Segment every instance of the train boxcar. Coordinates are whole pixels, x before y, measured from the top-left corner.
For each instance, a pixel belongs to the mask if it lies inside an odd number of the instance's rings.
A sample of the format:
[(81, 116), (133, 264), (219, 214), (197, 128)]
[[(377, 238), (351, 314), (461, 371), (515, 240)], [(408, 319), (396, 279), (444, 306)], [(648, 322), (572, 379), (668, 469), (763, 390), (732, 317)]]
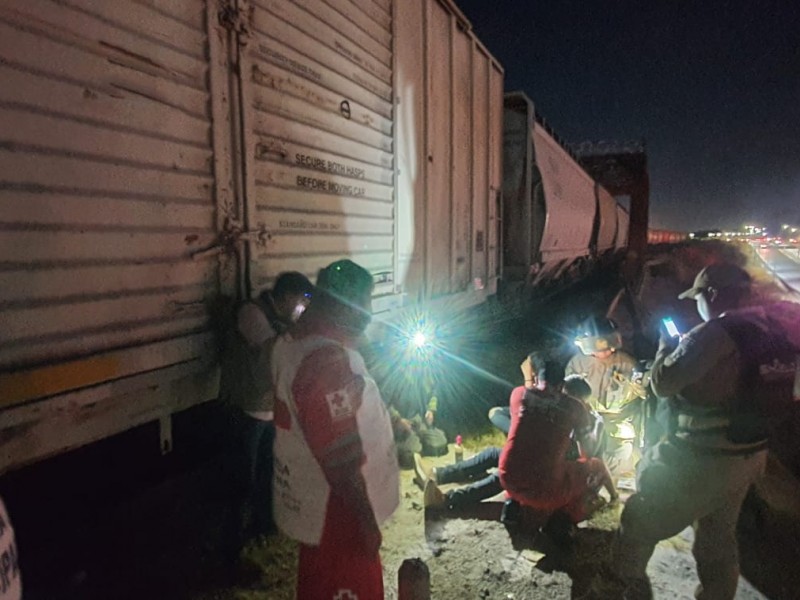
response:
[(537, 114), (531, 100), (524, 93), (514, 92), (505, 96), (503, 157), (504, 161), (504, 248), (505, 272), (509, 280), (524, 280), (531, 284), (557, 279), (571, 267), (588, 264), (600, 256), (624, 245), (618, 234), (618, 212), (615, 198), (594, 181), (557, 139)]
[(124, 0), (9, 0), (0, 6), (0, 204), (0, 247), (2, 251), (0, 298), (0, 472), (86, 444), (149, 421), (160, 421), (163, 449), (171, 447), (170, 414), (216, 397), (217, 381), (212, 307), (220, 297), (244, 297), (271, 283), (280, 270), (296, 269), (311, 275), (329, 261), (347, 255), (373, 271), (376, 282), (375, 310), (389, 312), (415, 301), (459, 300), (461, 305), (479, 302), (494, 291), (502, 263), (498, 260), (503, 70), (474, 36), (467, 21), (450, 2), (423, 0), (396, 1), (302, 0), (131, 2)]

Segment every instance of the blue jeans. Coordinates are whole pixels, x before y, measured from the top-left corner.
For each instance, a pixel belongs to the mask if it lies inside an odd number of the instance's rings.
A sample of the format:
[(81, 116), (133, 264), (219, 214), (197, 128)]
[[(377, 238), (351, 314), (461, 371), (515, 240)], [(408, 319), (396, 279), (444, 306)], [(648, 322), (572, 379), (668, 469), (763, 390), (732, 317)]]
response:
[(435, 469), (437, 483), (443, 484), (478, 479), (469, 485), (446, 492), (448, 507), (457, 508), (476, 503), (496, 495), (503, 491), (499, 477), (496, 473), (490, 475), (486, 474), (487, 469), (498, 467), (501, 448), (491, 447), (482, 451), (473, 457), (462, 462)]
[(511, 423), (510, 411), (510, 407), (495, 407), (489, 410), (489, 418), (493, 425), (508, 435)]

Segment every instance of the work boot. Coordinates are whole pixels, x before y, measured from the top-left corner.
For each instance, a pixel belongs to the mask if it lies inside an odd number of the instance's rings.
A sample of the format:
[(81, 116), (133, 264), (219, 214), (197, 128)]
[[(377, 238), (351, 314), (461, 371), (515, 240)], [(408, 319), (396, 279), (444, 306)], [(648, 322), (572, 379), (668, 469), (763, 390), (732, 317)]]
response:
[(521, 519), (521, 506), (517, 501), (510, 499), (504, 503), (501, 514), (500, 520), (504, 525), (511, 526), (515, 526), (519, 524)]
[(428, 479), (424, 487), (423, 500), (424, 509), (440, 509), (447, 508), (448, 504), (448, 499), (446, 494), (442, 492), (433, 479)]
[(420, 454), (415, 452), (413, 456), (414, 461), (415, 481), (424, 491), (429, 480), (436, 483), (436, 470), (433, 468), (428, 468), (424, 463)]

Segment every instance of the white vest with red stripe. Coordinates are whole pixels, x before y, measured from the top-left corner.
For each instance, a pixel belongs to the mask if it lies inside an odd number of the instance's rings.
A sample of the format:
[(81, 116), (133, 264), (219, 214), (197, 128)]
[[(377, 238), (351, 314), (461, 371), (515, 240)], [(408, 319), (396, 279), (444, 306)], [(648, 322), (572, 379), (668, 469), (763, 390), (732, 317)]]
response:
[[(297, 340), (285, 335), (277, 340), (274, 350), (273, 376), (276, 399), (287, 406), (291, 421), (289, 428), (276, 426), (274, 483), (273, 487), (275, 520), (282, 532), (294, 539), (308, 545), (318, 545), (323, 531), (330, 488), (322, 469), (307, 442), (299, 423), (292, 388), (297, 372), (305, 357), (324, 346), (331, 345), (342, 347), (338, 342), (319, 336), (312, 336)], [(399, 504), (399, 470), (389, 415), (375, 383), (369, 374), (359, 353), (344, 347), (352, 372), (365, 380), (362, 398), (355, 415), (359, 434), (366, 459), (361, 469), (375, 518), (379, 525), (391, 516)], [(346, 403), (348, 390), (341, 390), (338, 394), (344, 394)]]

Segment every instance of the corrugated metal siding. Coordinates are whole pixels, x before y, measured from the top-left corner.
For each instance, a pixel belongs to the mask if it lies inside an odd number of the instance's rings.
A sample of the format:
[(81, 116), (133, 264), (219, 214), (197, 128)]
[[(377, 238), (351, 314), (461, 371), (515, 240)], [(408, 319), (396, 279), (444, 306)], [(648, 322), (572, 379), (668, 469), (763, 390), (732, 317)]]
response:
[(396, 32), (396, 94), (398, 98), (396, 136), (398, 164), (398, 286), (413, 298), (434, 298), (471, 290), (476, 277), (483, 285), (492, 285), (500, 265), (496, 257), (498, 240), (495, 204), (500, 185), (500, 158), (503, 72), (450, 4), (432, 0), (410, 0), (397, 7)]
[(501, 247), (502, 225), (503, 143), (502, 138), (504, 105), (503, 101), (504, 75), (498, 68), (496, 64), (492, 63), (490, 74), (490, 117), (489, 129), (490, 165), (490, 183), (488, 204), (489, 208), (488, 238), (489, 242), (488, 253), (488, 274), (490, 281), (486, 283), (495, 291), (497, 282), (502, 272), (502, 251)]
[(377, 295), (394, 290), (394, 156), (392, 96), (392, 39), (390, 3), (346, 0), (258, 0), (251, 3), (250, 41), (242, 50), (242, 93), (245, 121), (244, 146), (248, 188), (247, 219), (249, 230), (268, 229), (269, 242), (251, 245), (250, 286), (253, 292), (271, 284), (280, 272), (293, 269), (314, 277), (319, 268), (340, 257), (350, 257), (372, 271), (378, 280)]
[(614, 197), (604, 188), (598, 185), (597, 188), (598, 199), (599, 219), (600, 218), (597, 241), (597, 249), (601, 253), (613, 248), (615, 240), (617, 222), (616, 209), (617, 203)]
[(588, 175), (541, 125), (536, 123), (533, 130), (533, 140), (536, 156), (536, 163), (541, 172), (547, 206), (547, 219), (541, 244), (542, 259), (545, 263), (588, 255), (594, 222), (596, 203), (594, 192), (594, 182)]
[(205, 3), (200, 0), (181, 0), (172, 3), (116, 0), (5, 0), (0, 8), (0, 189), (0, 369), (7, 370), (165, 340), (175, 340), (177, 351), (169, 354), (175, 363), (198, 355), (207, 322), (203, 299), (219, 289), (215, 261), (192, 261), (189, 253), (212, 242), (216, 226), (211, 123), (207, 69)]

